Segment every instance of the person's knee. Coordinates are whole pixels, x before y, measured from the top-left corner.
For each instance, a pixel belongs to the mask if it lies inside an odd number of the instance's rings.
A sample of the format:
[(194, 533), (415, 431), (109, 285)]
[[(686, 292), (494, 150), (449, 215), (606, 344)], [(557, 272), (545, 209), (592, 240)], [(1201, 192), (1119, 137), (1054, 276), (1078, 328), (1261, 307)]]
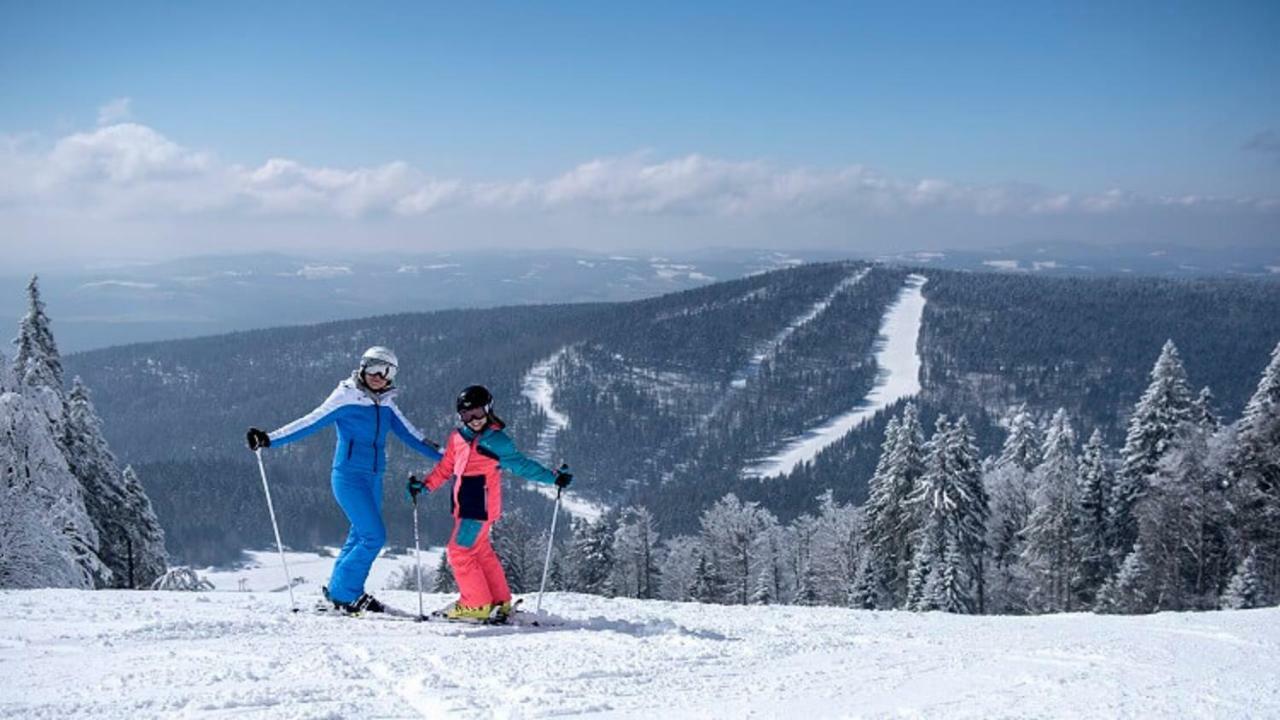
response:
[(387, 534), (384, 526), (378, 525), (364, 530), (361, 534), (360, 543), (364, 548), (374, 550), (379, 550), (386, 544), (387, 538)]

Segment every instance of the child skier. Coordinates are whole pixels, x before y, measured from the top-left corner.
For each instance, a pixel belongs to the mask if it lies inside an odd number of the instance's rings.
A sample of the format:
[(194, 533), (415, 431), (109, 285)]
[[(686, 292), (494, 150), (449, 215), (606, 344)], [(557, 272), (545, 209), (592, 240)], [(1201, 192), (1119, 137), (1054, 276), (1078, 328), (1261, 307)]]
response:
[(503, 620), (511, 613), (511, 595), (503, 569), (491, 545), (490, 529), (500, 516), (502, 499), (500, 470), (504, 469), (529, 480), (566, 488), (573, 478), (565, 466), (554, 472), (521, 454), (503, 430), (505, 424), (492, 412), (493, 396), (484, 386), (474, 385), (464, 389), (457, 399), (456, 407), (462, 426), (448, 436), (443, 457), (421, 481), (410, 477), (408, 487), (413, 498), (424, 489), (432, 492), (454, 478), (451, 503), (454, 526), (446, 551), (461, 597), (443, 614), (450, 619), (483, 620), (491, 618)]
[(386, 607), (364, 591), (364, 584), (374, 560), (385, 543), (386, 529), (381, 516), (383, 477), (386, 466), (385, 448), (387, 432), (392, 430), (408, 447), (436, 461), (441, 457), (437, 445), (425, 439), (420, 431), (406, 419), (393, 401), (397, 391), (393, 385), (398, 366), (396, 355), (386, 347), (374, 346), (365, 352), (352, 376), (343, 380), (324, 402), (309, 414), (268, 434), (256, 427), (248, 429), (247, 440), (250, 450), (284, 445), (306, 437), (331, 424), (337, 425), (337, 441), (332, 465), (331, 484), (334, 496), (351, 523), (349, 534), (336, 560), (325, 594), (335, 607), (349, 613), (384, 612)]

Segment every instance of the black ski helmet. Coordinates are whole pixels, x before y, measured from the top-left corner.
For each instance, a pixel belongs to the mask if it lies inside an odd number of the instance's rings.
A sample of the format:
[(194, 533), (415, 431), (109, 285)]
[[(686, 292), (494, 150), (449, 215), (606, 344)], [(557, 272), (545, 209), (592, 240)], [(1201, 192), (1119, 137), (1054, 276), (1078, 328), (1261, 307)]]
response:
[(456, 402), (456, 409), (459, 413), (463, 411), (479, 407), (485, 408), (487, 412), (491, 409), (493, 398), (492, 394), (483, 385), (473, 385), (465, 388), (458, 396)]

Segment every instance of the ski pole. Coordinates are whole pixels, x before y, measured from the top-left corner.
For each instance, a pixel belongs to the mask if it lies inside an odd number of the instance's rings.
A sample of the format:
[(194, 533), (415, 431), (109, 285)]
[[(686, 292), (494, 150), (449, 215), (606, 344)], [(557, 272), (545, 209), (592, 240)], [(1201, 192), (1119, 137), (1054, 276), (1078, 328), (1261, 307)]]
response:
[[(415, 572), (418, 597), (419, 612), (418, 621), (425, 620), (425, 615), (423, 609), (423, 595), (421, 579), (422, 579), (420, 555), (419, 525), (418, 512), (417, 493), (411, 494), (413, 508), (413, 526), (415, 549)], [(412, 481), (412, 474), (409, 479)]]
[(563, 488), (558, 487), (548, 544), (540, 586), (538, 600), (535, 609), (535, 613), (540, 613), (541, 606), (546, 584), (554, 539), (556, 526)]
[(278, 549), (286, 576), (286, 587), (289, 594), (291, 609), (294, 613), (298, 612), (292, 591), (292, 577), (289, 571), (274, 511), (260, 448), (255, 451), (266, 497), (269, 512)]

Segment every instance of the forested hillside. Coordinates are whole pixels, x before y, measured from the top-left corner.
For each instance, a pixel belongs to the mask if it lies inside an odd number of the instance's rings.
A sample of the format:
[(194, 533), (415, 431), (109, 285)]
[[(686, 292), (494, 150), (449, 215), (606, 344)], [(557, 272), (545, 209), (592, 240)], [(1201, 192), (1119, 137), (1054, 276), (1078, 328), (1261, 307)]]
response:
[[(804, 431), (860, 404), (878, 378), (874, 350), (885, 311), (903, 289), (908, 270), (852, 263), (828, 263), (772, 272), (643, 301), (614, 304), (546, 306), (399, 315), (108, 349), (69, 357), (66, 364), (92, 387), (113, 449), (136, 468), (157, 506), (175, 556), (198, 563), (222, 559), (240, 543), (261, 546), (270, 542), (270, 528), (243, 432), (250, 425), (274, 428), (311, 410), (353, 366), (361, 350), (376, 343), (394, 347), (403, 361), (399, 405), (431, 437), (442, 438), (452, 424), (452, 398), (462, 386), (479, 381), (491, 387), (519, 445), (533, 450), (548, 420), (521, 392), (530, 368), (560, 352), (549, 374), (556, 410), (568, 418), (568, 427), (553, 435), (549, 460), (568, 460), (579, 476), (574, 492), (616, 506), (645, 505), (667, 534), (696, 530), (701, 512), (728, 492), (768, 508), (784, 520), (818, 509), (818, 496), (829, 488), (838, 502), (861, 502), (879, 456), (886, 421), (902, 407), (894, 405), (786, 477), (763, 480), (743, 477), (743, 469)], [(966, 416), (982, 453), (1000, 448), (1011, 409), (1022, 404), (1041, 422), (1064, 406), (1085, 435), (1095, 427), (1114, 443), (1145, 384), (1152, 361), (1167, 338), (1176, 340), (1195, 386), (1209, 384), (1228, 419), (1240, 410), (1280, 333), (1280, 283), (1243, 280), (1059, 279), (924, 270), (926, 306), (919, 339), (922, 391), (916, 402), (925, 428), (941, 413)], [(335, 543), (346, 526), (328, 491), (329, 441), (317, 438), (266, 454), (289, 544)], [(393, 444), (387, 503), (400, 502), (400, 474), (424, 465)], [(392, 543), (409, 541), (407, 514), (388, 506)], [(515, 492), (512, 507), (545, 508), (541, 495)], [(429, 539), (438, 542), (443, 523), (426, 523)]]

